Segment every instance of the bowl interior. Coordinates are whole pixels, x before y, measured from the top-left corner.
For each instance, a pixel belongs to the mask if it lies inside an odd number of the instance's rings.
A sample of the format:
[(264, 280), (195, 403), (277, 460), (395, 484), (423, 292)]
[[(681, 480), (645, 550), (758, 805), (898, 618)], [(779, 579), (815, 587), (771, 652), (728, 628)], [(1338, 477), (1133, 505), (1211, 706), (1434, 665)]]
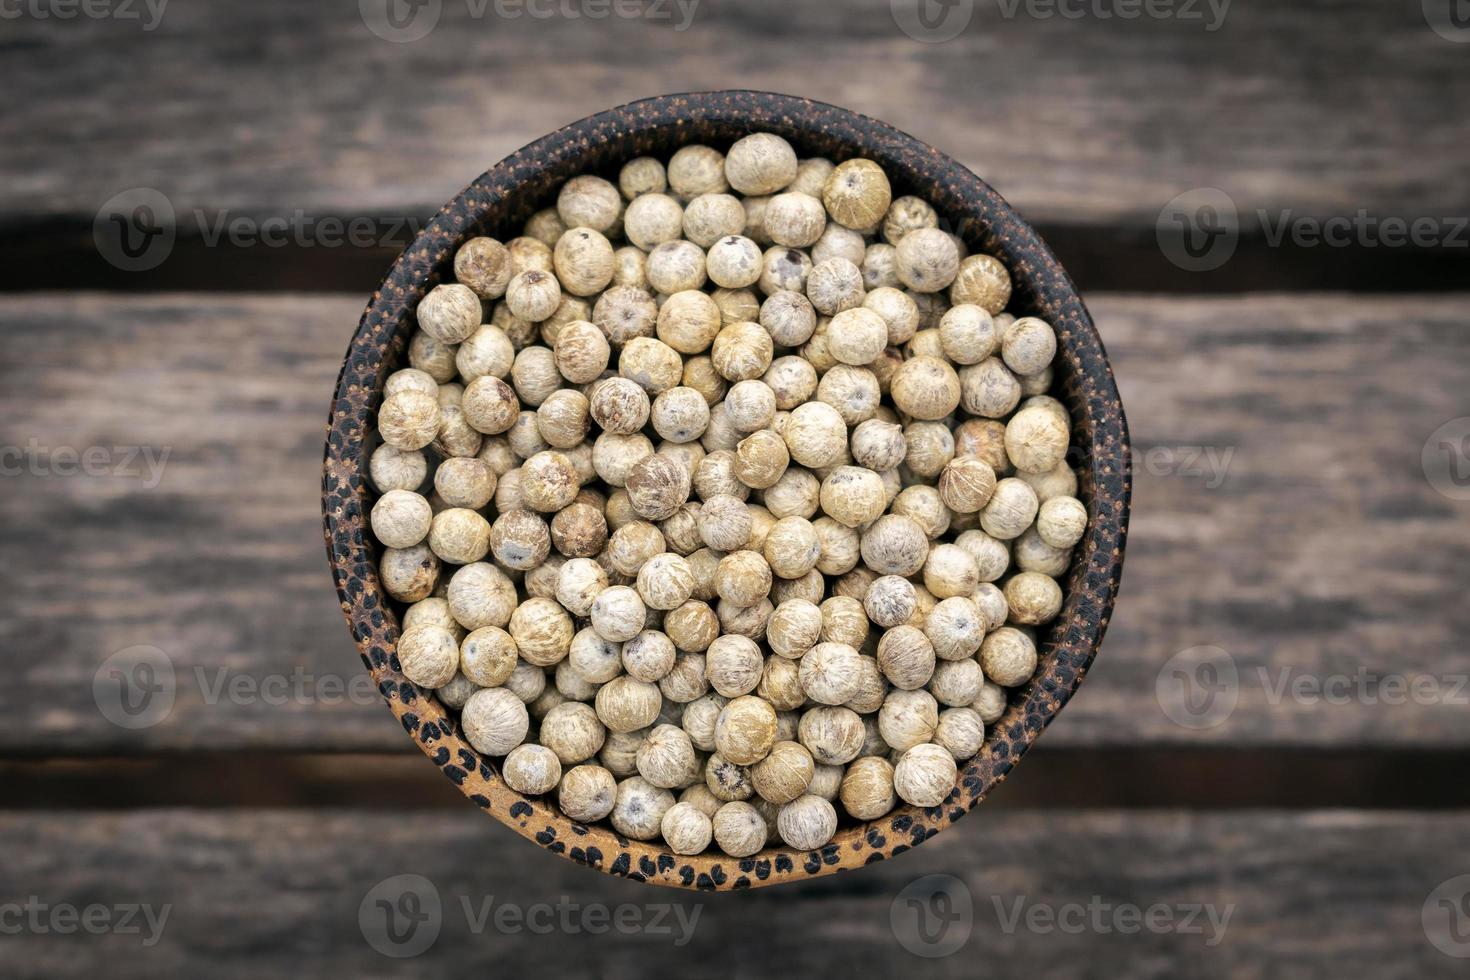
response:
[[(655, 883), (708, 888), (750, 887), (822, 874), (895, 855), (931, 836), (977, 804), (1005, 776), (1077, 688), (1106, 628), (1121, 571), (1129, 497), (1128, 439), (1123, 411), (1100, 340), (1073, 284), (1039, 237), (979, 178), (943, 154), (876, 120), (820, 103), (757, 92), (721, 92), (662, 97), (611, 110), (548, 135), (501, 162), (448, 204), (397, 261), (362, 319), (345, 361), (329, 426), (323, 492), (327, 541), (345, 614), (366, 662), (387, 701), (412, 738), (476, 804), (523, 835), (568, 858), (609, 872)], [(399, 612), (378, 585), (378, 548), (365, 527), (373, 493), (365, 476), (365, 435), (370, 432), (387, 374), (405, 365), (414, 306), (431, 287), (452, 277), (452, 257), (463, 241), (484, 233), (508, 241), (534, 211), (551, 203), (561, 182), (584, 172), (612, 176), (623, 162), (643, 154), (666, 156), (684, 144), (705, 143), (721, 148), (754, 131), (774, 132), (790, 140), (801, 156), (868, 157), (883, 165), (898, 194), (925, 197), (970, 247), (999, 257), (1011, 271), (1014, 289), (1010, 312), (1041, 316), (1054, 325), (1060, 341), (1053, 394), (1066, 404), (1073, 420), (1072, 464), (1079, 469), (1079, 493), (1091, 520), (1066, 581), (1063, 612), (1039, 637), (1040, 662), (1034, 679), (1016, 691), (978, 756), (961, 766), (955, 790), (940, 807), (904, 806), (875, 822), (842, 826), (833, 841), (814, 853), (774, 847), (746, 860), (717, 855), (677, 857), (655, 842), (629, 841), (607, 827), (578, 825), (561, 814), (551, 798), (525, 798), (502, 783), (492, 761), (482, 758), (460, 737), (454, 717), (400, 674), (395, 654)]]

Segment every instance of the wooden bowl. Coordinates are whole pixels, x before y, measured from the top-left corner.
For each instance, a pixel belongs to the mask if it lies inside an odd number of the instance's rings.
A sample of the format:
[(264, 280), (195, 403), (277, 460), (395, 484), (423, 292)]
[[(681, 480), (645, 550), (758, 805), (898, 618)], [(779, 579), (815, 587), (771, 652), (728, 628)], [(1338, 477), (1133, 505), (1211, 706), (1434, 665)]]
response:
[[(326, 540), (344, 613), (367, 667), (409, 736), (472, 801), (491, 816), (562, 857), (609, 873), (651, 883), (707, 889), (737, 889), (800, 880), (878, 861), (915, 847), (962, 816), (1004, 779), (1081, 683), (1106, 628), (1120, 578), (1130, 495), (1129, 443), (1124, 413), (1102, 344), (1076, 288), (1039, 236), (984, 181), (939, 151), (878, 121), (822, 103), (768, 93), (733, 91), (657, 97), (592, 116), (540, 139), (498, 164), (443, 208), (395, 264), (368, 306), (346, 355), (330, 417), (323, 486)], [(1092, 519), (1067, 580), (1062, 615), (1041, 635), (1040, 664), (1033, 680), (1015, 692), (978, 756), (961, 767), (955, 789), (940, 807), (905, 806), (872, 823), (842, 826), (833, 841), (815, 852), (773, 847), (745, 860), (716, 854), (680, 857), (655, 842), (630, 841), (605, 826), (582, 826), (561, 814), (552, 798), (525, 798), (502, 782), (495, 764), (472, 750), (436, 699), (404, 679), (395, 655), (400, 621), (377, 576), (378, 550), (366, 528), (370, 502), (363, 442), (373, 425), (387, 374), (404, 365), (412, 310), (427, 291), (451, 275), (454, 251), (469, 238), (486, 233), (505, 240), (570, 177), (590, 171), (612, 176), (622, 162), (645, 153), (666, 156), (681, 146), (699, 141), (722, 147), (753, 131), (771, 131), (788, 139), (802, 156), (869, 157), (884, 166), (898, 194), (915, 193), (929, 201), (973, 249), (1001, 257), (1015, 281), (1011, 311), (1041, 316), (1055, 326), (1060, 341), (1054, 393), (1068, 406), (1074, 425), (1072, 462), (1081, 468), (1079, 493)]]

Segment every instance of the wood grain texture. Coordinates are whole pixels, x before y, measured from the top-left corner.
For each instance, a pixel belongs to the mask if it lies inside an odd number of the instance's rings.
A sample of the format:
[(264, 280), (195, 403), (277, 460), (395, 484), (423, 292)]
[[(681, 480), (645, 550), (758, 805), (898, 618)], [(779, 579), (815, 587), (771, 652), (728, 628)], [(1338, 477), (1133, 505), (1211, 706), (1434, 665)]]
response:
[[(1470, 612), (1460, 596), (1470, 559), (1468, 505), (1441, 497), (1424, 478), (1419, 453), (1440, 423), (1470, 413), (1470, 342), (1464, 297), (1384, 299), (1307, 296), (1182, 301), (1105, 295), (1089, 303), (1114, 364), (1135, 439), (1135, 517), (1122, 593), (1094, 672), (1042, 742), (1056, 747), (1169, 746), (1470, 747), (1465, 691), (1454, 687), (1470, 670)], [(360, 297), (40, 296), (0, 301), (9, 354), (0, 365), (0, 446), (27, 448), (42, 461), (56, 448), (145, 446), (170, 452), (156, 487), (140, 476), (43, 473), (5, 477), (0, 509), (8, 540), (0, 584), (10, 603), (0, 634), (21, 682), (0, 686), (0, 750), (20, 755), (120, 753), (207, 748), (415, 751), (368, 685), (336, 603), (321, 540), (318, 490), (326, 408), (342, 355), (362, 307)], [(118, 728), (99, 713), (92, 683), (107, 656), (137, 644), (162, 649), (176, 669), (177, 697), (167, 719), (141, 731)], [(1155, 696), (1159, 671), (1179, 651), (1207, 644), (1228, 651), (1240, 678), (1238, 705), (1217, 727), (1199, 732), (1172, 722)], [(1359, 677), (1426, 678), (1440, 685), (1436, 701), (1396, 705), (1352, 693), (1345, 704), (1275, 692), (1280, 685)], [(1213, 471), (1207, 456), (1186, 465), (1186, 447), (1209, 447), (1229, 467)]]
[(565, 123), (613, 105), (662, 92), (757, 87), (829, 101), (883, 119), (954, 155), (990, 181), (1031, 220), (1054, 224), (1109, 223), (1149, 228), (1167, 200), (1187, 189), (1213, 185), (1232, 195), (1243, 210), (1448, 217), (1470, 203), (1470, 175), (1463, 166), (1463, 106), (1470, 94), (1463, 49), (1430, 30), (1417, 0), (1234, 4), (1213, 32), (1207, 3), (1187, 4), (1192, 19), (1028, 17), (1032, 5), (980, 0), (967, 30), (946, 44), (919, 43), (898, 30), (888, 0), (796, 4), (781, 0), (701, 0), (687, 31), (653, 19), (532, 18), (470, 17), (474, 5), (446, 0), (438, 29), (418, 43), (392, 44), (369, 33), (355, 4), (265, 0), (250, 4), (173, 4), (151, 33), (130, 21), (7, 20), (5, 73), (10, 107), (0, 120), (0, 221), (63, 218), (88, 222), (111, 195), (137, 185), (158, 188), (185, 214), (195, 208), (262, 214), (428, 214), (507, 153)]
[[(608, 878), (546, 855), (475, 814), (390, 815), (332, 811), (326, 813), (158, 811), (102, 815), (83, 811), (0, 816), (0, 843), (8, 856), (0, 876), (5, 901), (32, 895), (45, 904), (172, 906), (155, 945), (144, 949), (141, 935), (6, 935), (7, 975), (20, 978), (104, 972), (108, 977), (318, 975), (374, 977), (414, 972), (589, 978), (801, 976), (819, 978), (865, 976), (969, 977), (999, 962), (1008, 976), (1170, 978), (1357, 978), (1423, 980), (1464, 976), (1462, 962), (1439, 953), (1427, 939), (1420, 911), (1438, 885), (1469, 870), (1470, 828), (1462, 814), (1249, 813), (1225, 816), (1100, 812), (1072, 815), (1013, 812), (964, 826), (915, 852), (836, 878), (741, 894), (694, 895)], [(358, 914), (371, 889), (396, 875), (422, 875), (440, 898), (440, 934), (421, 956), (398, 963), (369, 946)], [(959, 904), (945, 939), (966, 937), (951, 956), (921, 959), (900, 944), (891, 922), (913, 921), (901, 891), (922, 876), (953, 875), (952, 895), (971, 897), (968, 922)], [(667, 931), (610, 928), (599, 936), (580, 928), (583, 913), (594, 904), (606, 907)], [(1117, 929), (1116, 910), (1158, 907), (1172, 915), (1168, 928), (1126, 934)], [(526, 910), (543, 929), (495, 925), (505, 906)], [(1184, 917), (1196, 905), (1212, 910), (1223, 931), (1202, 914), (1187, 926)], [(382, 912), (370, 903), (366, 920), (375, 937)], [(1029, 916), (1062, 914), (1066, 929)], [(402, 895), (399, 882), (373, 896)]]

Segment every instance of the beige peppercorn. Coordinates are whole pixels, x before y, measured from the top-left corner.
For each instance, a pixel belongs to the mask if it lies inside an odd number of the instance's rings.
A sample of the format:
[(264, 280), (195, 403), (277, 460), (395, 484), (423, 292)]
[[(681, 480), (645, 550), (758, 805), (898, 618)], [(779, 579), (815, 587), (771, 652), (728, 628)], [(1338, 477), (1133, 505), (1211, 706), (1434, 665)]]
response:
[(861, 716), (850, 708), (838, 706), (817, 706), (803, 712), (798, 725), (798, 739), (811, 753), (816, 762), (826, 765), (843, 765), (857, 757), (865, 740), (866, 734)]
[(572, 178), (564, 184), (557, 199), (556, 212), (567, 229), (583, 227), (606, 233), (613, 229), (622, 213), (623, 203), (617, 187), (600, 177), (585, 175)]
[(936, 700), (926, 689), (913, 690), (897, 690), (891, 693), (879, 711), (879, 727), (883, 740), (895, 749), (904, 751), (931, 740), (938, 723), (938, 709)]
[(782, 190), (796, 179), (798, 172), (798, 162), (795, 152), (786, 140), (773, 134), (759, 133), (744, 137), (732, 146), (725, 160), (725, 176), (731, 188), (744, 195), (770, 195)]
[(986, 679), (1003, 687), (1017, 687), (1026, 683), (1034, 673), (1037, 665), (1037, 653), (1035, 645), (1030, 636), (1018, 629), (1006, 625), (989, 634), (982, 645), (980, 655), (981, 666)]
[(817, 703), (836, 706), (845, 704), (857, 695), (863, 680), (863, 670), (858, 650), (848, 644), (839, 642), (821, 642), (803, 655), (799, 664), (799, 675), (802, 688), (810, 699)]
[(435, 555), (448, 564), (467, 565), (480, 561), (490, 550), (491, 538), (491, 526), (478, 512), (465, 508), (452, 508), (439, 512), (432, 520), (428, 536), (428, 545)]
[(918, 604), (913, 585), (904, 578), (894, 575), (888, 575), (879, 578), (873, 583), (863, 601), (866, 614), (873, 623), (886, 629), (905, 624), (912, 616)]
[(419, 450), (401, 450), (386, 444), (374, 449), (369, 460), (369, 474), (373, 483), (380, 492), (385, 494), (394, 490), (415, 491), (422, 487), (428, 473), (427, 459)]
[(519, 319), (534, 323), (547, 319), (556, 311), (562, 300), (561, 285), (552, 273), (532, 268), (514, 277), (508, 286), (505, 302), (510, 312)]
[(959, 514), (970, 514), (980, 512), (989, 502), (996, 487), (996, 474), (989, 464), (977, 457), (969, 456), (960, 456), (948, 463), (940, 475), (938, 488), (941, 500), (948, 509)]
[[(787, 446), (782, 437), (769, 430), (754, 431), (740, 441), (736, 447), (734, 467), (737, 478), (747, 487), (760, 490), (766, 489), (776, 484), (785, 473), (789, 465), (790, 458)], [(741, 384), (757, 384), (764, 388), (761, 382), (741, 382)]]
[(984, 636), (991, 624), (988, 618), (970, 597), (955, 596), (942, 599), (930, 610), (924, 622), (924, 632), (938, 658), (945, 661), (960, 660), (977, 654)]
[(892, 192), (888, 177), (880, 166), (871, 160), (853, 159), (838, 165), (829, 176), (823, 188), (822, 201), (833, 220), (843, 226), (866, 234), (878, 227), (885, 217), (892, 202)]
[(558, 803), (562, 811), (573, 820), (583, 823), (593, 823), (606, 817), (613, 811), (618, 791), (617, 783), (612, 773), (599, 765), (579, 765), (567, 771), (561, 780), (558, 792)]
[(442, 411), (436, 396), (408, 388), (385, 399), (379, 411), (378, 421), (380, 434), (385, 444), (401, 451), (419, 450), (429, 445), (437, 435), (442, 421)]
[(469, 680), (482, 687), (491, 688), (503, 685), (517, 666), (518, 653), (514, 640), (503, 630), (493, 626), (486, 626), (475, 630), (466, 636), (460, 646), (460, 669)]
[(973, 703), (985, 683), (979, 663), (973, 658), (939, 662), (926, 688), (939, 703), (948, 707), (959, 707)]
[(950, 707), (941, 712), (934, 739), (935, 743), (948, 750), (958, 763), (973, 758), (982, 747), (985, 733), (985, 724), (979, 713), (969, 707)]
[(399, 549), (411, 548), (423, 541), (428, 536), (434, 516), (428, 500), (416, 493), (408, 490), (393, 490), (383, 495), (373, 507), (370, 514), (370, 523), (373, 533), (385, 547)]
[(611, 732), (630, 732), (651, 726), (657, 718), (662, 705), (662, 696), (657, 685), (624, 675), (614, 678), (599, 688), (595, 700), (595, 707), (599, 719)]
[(720, 559), (715, 578), (715, 588), (719, 597), (741, 608), (754, 605), (769, 593), (773, 581), (770, 567), (763, 556), (756, 551), (734, 551)]
[(1070, 438), (1068, 422), (1047, 407), (1021, 408), (1007, 423), (1005, 433), (1005, 446), (1008, 457), (1018, 471), (1033, 474), (1049, 473), (1064, 461)]
[(900, 283), (917, 293), (932, 294), (947, 289), (956, 279), (960, 265), (959, 250), (953, 238), (937, 228), (921, 228), (908, 232), (896, 246), (897, 271)]
[(664, 813), (660, 823), (660, 832), (673, 853), (681, 855), (694, 855), (704, 852), (713, 838), (713, 826), (711, 816), (691, 802), (677, 802)]
[(662, 244), (680, 239), (683, 232), (684, 208), (677, 200), (662, 193), (648, 193), (639, 196), (629, 203), (624, 214), (624, 233), (629, 242), (647, 252)]
[(1006, 478), (998, 482), (990, 501), (981, 512), (981, 528), (992, 537), (1004, 541), (1016, 539), (1030, 526), (1038, 513), (1039, 505), (1035, 491), (1025, 482), (1016, 478)]
[(544, 451), (531, 456), (521, 468), (521, 489), (522, 499), (526, 506), (541, 513), (555, 513), (570, 505), (575, 499), (580, 487), (580, 481), (570, 460), (560, 452)]
[(958, 272), (950, 289), (950, 300), (956, 306), (964, 304), (975, 304), (993, 316), (1000, 314), (1008, 303), (1012, 292), (1012, 284), (1008, 271), (998, 259), (984, 254), (974, 254), (961, 260)]
[(461, 408), (468, 423), (476, 430), (487, 435), (497, 435), (509, 431), (515, 424), (520, 412), (520, 402), (514, 390), (509, 384), (497, 377), (487, 375), (475, 379), (466, 386), (461, 402)]
[(591, 706), (575, 701), (568, 701), (553, 707), (540, 722), (538, 742), (553, 751), (562, 765), (569, 766), (594, 758), (601, 749), (606, 737), (606, 730)]
[(837, 824), (836, 812), (829, 801), (818, 796), (807, 794), (782, 807), (777, 820), (777, 826), (782, 840), (789, 846), (798, 850), (814, 850), (826, 844), (836, 832)]
[(636, 764), (639, 775), (651, 785), (663, 789), (680, 789), (698, 780), (701, 771), (694, 747), (688, 734), (678, 727), (670, 724), (663, 724), (653, 728), (636, 751)]
[(455, 572), (448, 585), (446, 598), (452, 615), (465, 629), (474, 630), (488, 626), (505, 627), (518, 602), (515, 585), (501, 570), (488, 563), (476, 563), (462, 568)]
[(831, 356), (841, 363), (856, 366), (868, 365), (882, 355), (888, 343), (888, 325), (882, 316), (870, 309), (860, 306), (843, 310), (833, 316), (827, 338), (827, 346)]
[(903, 753), (894, 769), (894, 789), (897, 796), (912, 805), (926, 807), (940, 806), (953, 790), (959, 773), (955, 759), (948, 749), (936, 744), (915, 745)]
[(776, 711), (770, 704), (758, 697), (746, 695), (734, 698), (721, 711), (717, 719), (715, 730), (716, 757), (739, 766), (747, 766), (766, 758), (774, 743), (776, 731)]
[(667, 188), (667, 175), (663, 162), (651, 157), (638, 157), (624, 164), (619, 173), (618, 187), (626, 200), (632, 201), (644, 194), (661, 193)]
[(896, 688), (902, 691), (920, 690), (930, 681), (936, 667), (936, 656), (934, 648), (925, 634), (913, 626), (901, 625), (887, 630), (879, 642), (876, 659), (879, 667), (886, 679)]
[(705, 773), (705, 784), (712, 794), (718, 799), (725, 802), (747, 800), (755, 794), (748, 767), (731, 761), (717, 753), (710, 756), (706, 764)]
[(1003, 592), (1009, 609), (1011, 621), (1026, 625), (1040, 625), (1050, 622), (1059, 614), (1063, 600), (1061, 589), (1052, 577), (1038, 572), (1024, 571), (1006, 581)]
[(459, 641), (452, 631), (442, 626), (426, 625), (405, 632), (399, 639), (397, 653), (400, 667), (405, 677), (418, 686), (431, 689), (441, 687), (450, 682), (459, 670), (460, 662)]
[(661, 294), (670, 296), (685, 291), (702, 289), (708, 280), (706, 254), (701, 247), (690, 241), (678, 240), (663, 243), (652, 250), (647, 259), (645, 272), (651, 288)]
[(1041, 503), (1036, 520), (1036, 528), (1040, 536), (1047, 544), (1060, 549), (1070, 549), (1080, 541), (1086, 530), (1088, 518), (1086, 506), (1074, 497), (1063, 495), (1050, 498)]
[(553, 599), (534, 597), (521, 603), (510, 618), (508, 630), (522, 659), (538, 667), (550, 667), (565, 659), (568, 654), (575, 632), (573, 621), (564, 609)]
[(480, 753), (490, 756), (504, 756), (524, 741), (528, 733), (530, 721), (526, 704), (506, 687), (480, 690), (470, 696), (461, 713), (461, 727), (468, 742)]
[(481, 300), (495, 300), (503, 296), (511, 277), (511, 264), (509, 251), (497, 240), (486, 237), (477, 237), (466, 242), (456, 253), (454, 263), (455, 276), (458, 281), (471, 289)]
[(752, 783), (757, 794), (767, 801), (778, 805), (789, 803), (805, 793), (812, 780), (815, 769), (815, 763), (809, 751), (795, 741), (779, 741), (772, 745), (767, 756), (752, 766), (751, 773)]
[(482, 314), (480, 298), (468, 286), (456, 283), (438, 285), (423, 297), (415, 311), (418, 325), (427, 335), (445, 344), (459, 344), (473, 334), (480, 325)]
[(999, 358), (993, 356), (977, 364), (965, 367), (960, 373), (962, 407), (971, 414), (996, 419), (1003, 418), (1016, 408), (1021, 396), (1020, 385), (1016, 378)]
[(930, 549), (923, 571), (925, 588), (937, 598), (942, 599), (954, 596), (971, 596), (980, 583), (978, 567), (973, 557), (962, 547), (952, 544), (939, 544)]
[(766, 822), (755, 807), (743, 801), (731, 801), (722, 804), (712, 819), (714, 842), (725, 854), (737, 858), (751, 857), (763, 849), (767, 841), (768, 829)]
[(551, 540), (549, 530), (544, 520), (536, 514), (526, 510), (516, 510), (502, 514), (489, 529), (488, 544), (497, 561), (508, 568), (524, 571), (532, 569), (543, 563), (550, 553)]
[(1026, 317), (1017, 320), (1005, 327), (1002, 337), (1002, 356), (1007, 366), (1018, 375), (1034, 375), (1048, 368), (1057, 354), (1057, 343), (1055, 332), (1047, 321), (1034, 317)]
[(961, 401), (961, 379), (946, 361), (931, 357), (921, 356), (905, 361), (895, 372), (890, 384), (890, 391), (895, 404), (905, 413), (917, 419), (932, 421), (944, 418), (954, 411)]
[(551, 792), (562, 780), (562, 766), (555, 753), (543, 746), (534, 744), (522, 744), (511, 750), (502, 765), (502, 776), (512, 789), (526, 795), (541, 795)]
[(883, 513), (887, 504), (886, 490), (882, 479), (871, 470), (850, 466), (838, 466), (829, 473), (822, 483), (820, 498), (822, 510), (836, 521), (853, 529), (877, 520)]
[(892, 811), (897, 802), (894, 787), (894, 770), (887, 760), (877, 756), (867, 756), (853, 761), (844, 774), (839, 793), (844, 809), (855, 819), (867, 821), (879, 819)]
[(760, 648), (748, 638), (741, 636), (723, 635), (714, 640), (709, 646), (706, 655), (706, 680), (722, 697), (733, 698), (748, 694), (757, 687), (762, 677), (764, 663)]

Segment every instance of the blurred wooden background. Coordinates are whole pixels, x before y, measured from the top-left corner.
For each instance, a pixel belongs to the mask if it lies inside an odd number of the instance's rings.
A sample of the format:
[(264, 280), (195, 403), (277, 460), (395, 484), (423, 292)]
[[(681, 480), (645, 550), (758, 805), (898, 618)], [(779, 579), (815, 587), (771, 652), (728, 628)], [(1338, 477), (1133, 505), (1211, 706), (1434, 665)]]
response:
[[(153, 30), (123, 17), (6, 20), (0, 121), (1, 441), (1, 649), (19, 676), (0, 692), (0, 957), (6, 975), (386, 975), (402, 965), (375, 952), (359, 926), (358, 906), (380, 880), (414, 872), (432, 881), (446, 905), (443, 935), (408, 968), (534, 970), (579, 977), (891, 974), (1237, 978), (1462, 976), (1470, 944), (1470, 903), (1456, 908), (1455, 878), (1470, 874), (1469, 502), (1435, 488), (1421, 458), (1432, 433), (1470, 412), (1470, 169), (1470, 47), (1433, 30), (1419, 0), (1233, 4), (1215, 31), (1198, 20), (1041, 17), (983, 0), (958, 38), (927, 44), (903, 33), (889, 1), (700, 0), (687, 31), (657, 19), (473, 16), (465, 0), (443, 0), (438, 28), (412, 44), (377, 38), (352, 0), (207, 4), (174, 0)], [(1083, 289), (1112, 357), (1137, 447), (1134, 515), (1122, 594), (1106, 644), (1088, 681), (1017, 775), (952, 832), (880, 868), (762, 893), (714, 896), (670, 894), (573, 867), (527, 845), (471, 809), (421, 758), (367, 685), (335, 600), (318, 530), (321, 442), (332, 381), (366, 298), (415, 224), (504, 155), (553, 128), (612, 105), (663, 92), (740, 87), (803, 94), (882, 118), (966, 162), (1042, 229)], [(459, 904), (492, 896), (510, 903), (676, 904), (701, 916), (687, 946), (660, 935), (474, 933)], [(123, 272), (97, 252), (93, 223), (115, 194), (140, 187), (161, 193), (181, 228), (169, 258), (148, 271)], [(1238, 248), (1220, 268), (1191, 273), (1169, 262), (1156, 225), (1172, 198), (1196, 188), (1219, 188), (1241, 215)], [(92, 683), (114, 652), (141, 645), (163, 651), (178, 679), (172, 712), (148, 728), (120, 728), (99, 709)], [(1223, 941), (1187, 931), (1004, 927), (1014, 902), (1056, 910), (1093, 905), (1233, 908)], [(905, 885), (936, 872), (958, 876), (974, 899), (968, 942), (953, 956), (922, 958), (893, 929)], [(6, 930), (5, 905), (32, 896), (53, 904), (172, 904), (161, 940)], [(1202, 646), (1223, 649), (1239, 681), (1235, 709), (1208, 728), (1179, 723), (1169, 664), (1194, 669)], [(1274, 241), (1279, 221), (1364, 220), (1427, 220), (1431, 241), (1388, 248), (1354, 232), (1342, 247)], [(271, 219), (308, 230), (281, 247), (215, 235)], [(359, 220), (371, 231), (365, 247), (324, 243), (326, 222)], [(68, 475), (65, 449), (106, 448), (95, 474)], [(1418, 681), (1420, 694), (1392, 704), (1394, 680)]]

